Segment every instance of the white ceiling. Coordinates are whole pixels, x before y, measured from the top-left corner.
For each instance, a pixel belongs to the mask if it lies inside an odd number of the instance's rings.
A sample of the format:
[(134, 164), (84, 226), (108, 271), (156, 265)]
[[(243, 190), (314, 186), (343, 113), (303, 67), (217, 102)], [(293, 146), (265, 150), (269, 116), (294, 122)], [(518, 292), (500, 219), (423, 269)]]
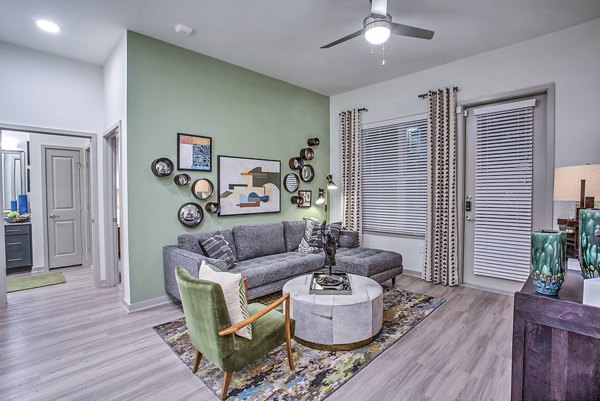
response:
[[(97, 64), (103, 64), (125, 28), (250, 69), (327, 95), (333, 95), (552, 32), (600, 17), (600, 0), (390, 0), (388, 10), (394, 21), (437, 31), (432, 41), (393, 36), (385, 43), (386, 65), (382, 66), (379, 48), (372, 57), (368, 43), (361, 37), (327, 50), (318, 49), (323, 45), (359, 29), (370, 8), (369, 0), (64, 0), (0, 0), (0, 41), (6, 42)], [(41, 18), (52, 20), (62, 26), (61, 34), (53, 35), (38, 31), (33, 21)], [(191, 37), (178, 36), (172, 29), (177, 22), (191, 26), (196, 30)]]

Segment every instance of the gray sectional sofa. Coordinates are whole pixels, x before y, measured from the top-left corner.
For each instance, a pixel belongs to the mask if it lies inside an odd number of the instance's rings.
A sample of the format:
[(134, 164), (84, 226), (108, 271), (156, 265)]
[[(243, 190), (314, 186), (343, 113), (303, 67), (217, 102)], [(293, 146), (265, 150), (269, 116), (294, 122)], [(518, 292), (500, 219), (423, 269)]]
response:
[[(212, 236), (216, 232), (187, 234), (183, 234), (178, 237), (178, 244), (164, 247), (163, 252), (166, 291), (175, 298), (180, 299), (179, 291), (175, 278), (175, 268), (182, 265), (192, 276), (197, 276), (202, 259), (222, 270), (241, 274), (248, 279), (248, 297), (252, 299), (279, 291), (285, 283), (295, 277), (307, 274), (323, 268), (325, 258), (323, 253), (313, 254), (299, 253), (297, 249), (305, 230), (306, 221), (285, 221), (281, 223), (270, 224), (234, 226), (232, 230), (220, 230), (229, 243), (238, 262), (230, 270), (224, 262), (207, 257), (198, 243)], [(394, 252), (358, 247), (358, 232), (341, 230), (339, 244), (336, 258), (336, 270), (369, 277), (381, 283), (389, 279), (393, 279), (403, 271), (401, 255)]]

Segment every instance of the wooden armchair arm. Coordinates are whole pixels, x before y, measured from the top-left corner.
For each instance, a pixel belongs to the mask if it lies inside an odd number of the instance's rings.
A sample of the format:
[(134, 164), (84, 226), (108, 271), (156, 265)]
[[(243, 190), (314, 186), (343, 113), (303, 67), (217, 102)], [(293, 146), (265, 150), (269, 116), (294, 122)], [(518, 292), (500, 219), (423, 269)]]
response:
[(258, 319), (277, 307), (278, 306), (285, 301), (287, 301), (285, 310), (286, 312), (286, 323), (289, 319), (289, 302), (290, 294), (286, 293), (280, 298), (272, 304), (253, 315), (244, 320), (229, 327), (218, 332), (218, 336), (225, 336), (234, 333), (244, 327), (254, 322)]

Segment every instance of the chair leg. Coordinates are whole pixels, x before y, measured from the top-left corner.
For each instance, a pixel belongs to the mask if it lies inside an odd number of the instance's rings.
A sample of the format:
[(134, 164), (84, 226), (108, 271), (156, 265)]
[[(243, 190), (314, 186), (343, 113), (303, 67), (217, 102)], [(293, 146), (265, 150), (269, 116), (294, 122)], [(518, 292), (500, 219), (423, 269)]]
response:
[(221, 399), (224, 400), (227, 398), (228, 388), (230, 384), (232, 376), (232, 372), (224, 372), (224, 378), (221, 395)]
[(392, 280), (392, 286), (395, 287), (396, 283), (396, 277), (393, 277)]
[(289, 362), (290, 369), (294, 371), (293, 354), (291, 340), (291, 330), (290, 323), (291, 325), (289, 314), (290, 314), (289, 309), (289, 300), (286, 300), (285, 305), (285, 333), (287, 353)]
[(200, 352), (196, 350), (196, 352), (193, 366), (192, 371), (194, 373), (196, 373), (198, 369), (199, 365), (200, 362), (202, 358), (202, 354)]

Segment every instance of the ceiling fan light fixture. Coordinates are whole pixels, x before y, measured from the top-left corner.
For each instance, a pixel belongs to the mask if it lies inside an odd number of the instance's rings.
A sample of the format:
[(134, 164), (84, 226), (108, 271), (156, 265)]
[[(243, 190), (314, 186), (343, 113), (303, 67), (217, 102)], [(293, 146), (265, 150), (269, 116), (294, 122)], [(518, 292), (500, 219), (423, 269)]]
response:
[(382, 17), (378, 17), (370, 16), (365, 19), (364, 24), (365, 39), (370, 43), (374, 45), (378, 45), (382, 44), (387, 41), (390, 36), (391, 32), (390, 28), (391, 26), (391, 17), (387, 16), (386, 18)]

